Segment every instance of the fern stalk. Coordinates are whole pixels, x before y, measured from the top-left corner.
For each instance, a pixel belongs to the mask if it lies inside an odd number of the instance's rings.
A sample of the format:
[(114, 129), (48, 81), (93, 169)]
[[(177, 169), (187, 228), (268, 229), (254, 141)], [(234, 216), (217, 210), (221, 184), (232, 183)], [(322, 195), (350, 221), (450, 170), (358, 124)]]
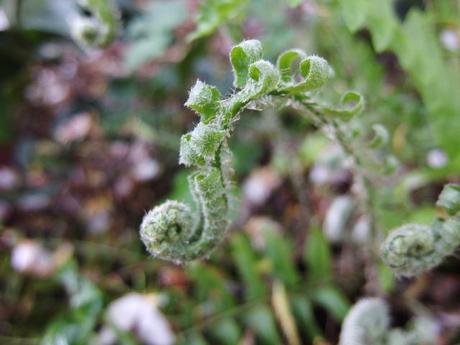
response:
[(304, 106), (313, 107), (318, 113), (314, 115), (323, 121), (330, 116), (344, 123), (363, 109), (363, 97), (355, 92), (346, 92), (342, 98), (341, 105), (336, 107), (321, 103), (314, 98), (315, 92), (327, 81), (331, 74), (331, 69), (326, 60), (317, 56), (307, 56), (303, 51), (296, 49), (288, 50), (280, 55), (275, 66), (262, 58), (262, 44), (256, 40), (244, 41), (232, 48), (230, 55), (236, 92), (224, 100), (217, 88), (197, 80), (185, 105), (196, 112), (201, 118), (200, 123), (190, 132), (182, 136), (181, 141), (179, 159), (180, 163), (195, 170), (189, 177), (189, 184), (196, 205), (194, 213), (190, 206), (174, 201), (168, 201), (147, 213), (141, 225), (140, 234), (147, 249), (152, 255), (179, 263), (184, 263), (208, 255), (224, 238), (231, 221), (230, 210), (233, 203), (231, 189), (231, 153), (228, 147), (228, 139), (233, 132), (235, 123), (244, 109), (253, 104), (263, 108), (276, 105), (286, 106), (301, 102)]

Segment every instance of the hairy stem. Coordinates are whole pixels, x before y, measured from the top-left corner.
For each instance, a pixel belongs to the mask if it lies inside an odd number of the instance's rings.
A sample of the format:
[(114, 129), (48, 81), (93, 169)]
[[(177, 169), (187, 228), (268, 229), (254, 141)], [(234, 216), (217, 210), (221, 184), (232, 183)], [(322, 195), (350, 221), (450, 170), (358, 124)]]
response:
[(378, 281), (377, 265), (379, 261), (378, 243), (380, 235), (376, 222), (376, 218), (374, 212), (374, 188), (372, 182), (366, 174), (366, 168), (363, 164), (359, 152), (354, 146), (336, 120), (327, 118), (308, 100), (300, 97), (296, 102), (300, 107), (299, 111), (305, 110), (308, 112), (315, 125), (322, 129), (325, 133), (333, 142), (337, 143), (342, 150), (351, 161), (351, 167), (357, 183), (359, 192), (357, 197), (360, 201), (362, 212), (366, 215), (369, 222), (370, 232), (367, 249), (364, 253), (366, 257), (366, 288), (369, 294), (379, 294), (380, 288)]
[[(232, 201), (231, 184), (231, 154), (228, 148), (228, 139), (233, 132), (235, 123), (243, 110), (253, 103), (260, 103), (262, 107), (274, 106), (276, 99), (282, 99), (284, 104), (299, 101), (306, 109), (315, 110), (314, 115), (325, 126), (330, 124), (324, 118), (329, 115), (350, 118), (362, 109), (363, 101), (359, 93), (347, 92), (342, 98), (341, 108), (322, 106), (310, 97), (310, 92), (321, 87), (330, 76), (330, 68), (325, 59), (315, 56), (309, 56), (297, 49), (289, 50), (280, 55), (276, 66), (262, 59), (262, 46), (258, 40), (244, 41), (232, 48), (230, 54), (236, 92), (224, 100), (217, 88), (198, 81), (192, 89), (185, 105), (196, 112), (201, 118), (200, 123), (190, 132), (182, 136), (180, 148), (179, 162), (194, 169), (188, 181), (195, 201), (197, 212), (193, 213), (189, 206), (175, 201), (169, 201), (151, 210), (145, 217), (141, 225), (141, 237), (149, 252), (156, 256), (177, 262), (184, 263), (209, 254), (216, 245), (221, 242), (230, 223), (230, 210)], [(356, 104), (350, 107), (346, 104), (352, 102)], [(318, 115), (316, 111), (311, 105), (318, 107)]]

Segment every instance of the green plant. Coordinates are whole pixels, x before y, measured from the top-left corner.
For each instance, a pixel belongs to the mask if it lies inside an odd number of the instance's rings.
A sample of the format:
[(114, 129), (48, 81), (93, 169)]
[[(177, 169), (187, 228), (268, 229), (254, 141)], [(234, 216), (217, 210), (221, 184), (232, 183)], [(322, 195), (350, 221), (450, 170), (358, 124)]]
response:
[(49, 325), (40, 344), (43, 345), (50, 345), (59, 343), (72, 344), (87, 344), (91, 336), (103, 307), (103, 298), (102, 293), (96, 285), (79, 273), (77, 264), (73, 261), (69, 261), (64, 266), (59, 269), (54, 278), (63, 286), (69, 296), (70, 302), (70, 309), (57, 317)]
[[(280, 344), (285, 339), (301, 337), (307, 344), (325, 337), (321, 323), (314, 311), (318, 309), (326, 311), (330, 317), (328, 322), (339, 324), (344, 318), (349, 308), (349, 303), (343, 291), (331, 281), (327, 281), (313, 274), (304, 275), (298, 268), (292, 254), (293, 242), (279, 232), (279, 224), (268, 218), (260, 218), (258, 221), (260, 246), (256, 247), (252, 245), (253, 238), (246, 232), (240, 232), (231, 237), (229, 243), (232, 260), (227, 262), (233, 266), (237, 276), (221, 270), (223, 259), (196, 262), (183, 268), (193, 283), (187, 291), (187, 298), (177, 290), (170, 298), (170, 306), (174, 309), (173, 318), (174, 322), (181, 330), (178, 335), (178, 344), (189, 344), (192, 336), (203, 336), (204, 343), (217, 344), (235, 344), (240, 340), (244, 331), (250, 329), (255, 335), (257, 344)], [(318, 259), (311, 251), (310, 243), (306, 242), (302, 259), (309, 268), (318, 267)], [(328, 241), (317, 234), (314, 242), (322, 247), (323, 256), (331, 256)], [(323, 265), (323, 274), (333, 277), (333, 268)], [(240, 296), (234, 294), (235, 289), (244, 293)], [(296, 342), (285, 342), (290, 345)], [(192, 313), (194, 318), (189, 318)]]
[(165, 2), (152, 2), (144, 12), (127, 26), (127, 34), (130, 39), (130, 44), (125, 56), (125, 65), (130, 71), (140, 67), (145, 63), (161, 56), (174, 40), (174, 30), (187, 19), (186, 2), (182, 0), (173, 0)]
[(414, 345), (433, 344), (435, 340), (432, 331), (433, 323), (428, 317), (418, 317), (414, 319), (412, 329), (404, 330), (398, 328), (390, 329), (390, 321), (389, 308), (384, 300), (380, 298), (364, 298), (359, 301), (352, 307), (344, 321), (341, 332), (339, 345), (366, 345), (370, 344), (377, 345)]
[(227, 22), (240, 22), (246, 15), (246, 11), (249, 2), (246, 0), (205, 0), (200, 4), (196, 20), (197, 26), (195, 30), (187, 36), (189, 40), (193, 40), (207, 36), (211, 34)]
[[(389, 0), (376, 1), (356, 0), (338, 0), (344, 22), (350, 31), (355, 32), (363, 28), (367, 28), (370, 34), (374, 48), (377, 52), (392, 51), (398, 58), (400, 64), (405, 71), (422, 98), (437, 142), (450, 156), (454, 165), (458, 165), (458, 136), (460, 121), (452, 121), (460, 105), (459, 98), (454, 95), (460, 84), (459, 73), (450, 71), (456, 66), (449, 66), (449, 61), (445, 58), (437, 39), (436, 24), (434, 20), (434, 10), (423, 12), (417, 9), (412, 9), (404, 20), (400, 20), (394, 12), (393, 1)], [(450, 7), (449, 13), (455, 13), (455, 1), (443, 4)], [(427, 6), (436, 7), (435, 2)]]
[(398, 275), (403, 276), (414, 276), (438, 266), (446, 257), (453, 254), (455, 250), (460, 244), (460, 185), (456, 184), (448, 184), (444, 188), (439, 197), (437, 203), (438, 206), (444, 208), (450, 216), (445, 219), (436, 219), (431, 226), (416, 224), (406, 224), (398, 228), (391, 232), (384, 242), (381, 249), (383, 261)]
[(318, 100), (315, 93), (331, 76), (332, 71), (326, 60), (317, 56), (307, 56), (303, 51), (296, 49), (288, 50), (280, 55), (275, 66), (262, 58), (262, 46), (258, 40), (247, 40), (233, 47), (230, 54), (236, 92), (224, 100), (217, 88), (198, 81), (191, 90), (186, 105), (200, 115), (201, 120), (191, 132), (182, 136), (181, 141), (179, 163), (196, 170), (189, 176), (189, 185), (197, 207), (194, 213), (188, 205), (174, 201), (167, 201), (163, 204), (154, 208), (144, 217), (140, 230), (141, 237), (148, 251), (154, 256), (182, 263), (208, 255), (215, 246), (221, 242), (231, 221), (230, 212), (233, 202), (231, 182), (231, 152), (228, 146), (228, 140), (242, 111), (249, 107), (260, 110), (270, 106), (282, 107), (292, 106), (308, 116), (317, 126), (327, 130), (328, 134), (340, 143), (345, 151), (351, 155), (355, 154), (352, 147), (348, 144), (348, 135), (343, 125), (364, 107), (363, 97), (355, 92), (348, 91), (342, 96), (340, 108), (333, 107)]

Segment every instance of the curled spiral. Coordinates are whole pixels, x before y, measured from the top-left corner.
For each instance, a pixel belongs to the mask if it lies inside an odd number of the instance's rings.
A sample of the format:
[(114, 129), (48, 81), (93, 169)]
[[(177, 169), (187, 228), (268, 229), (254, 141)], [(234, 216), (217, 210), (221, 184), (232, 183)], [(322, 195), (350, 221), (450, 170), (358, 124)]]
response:
[[(198, 80), (190, 91), (186, 106), (198, 114), (201, 121), (192, 131), (183, 135), (180, 144), (179, 163), (196, 170), (189, 176), (189, 186), (196, 205), (195, 209), (187, 205), (174, 201), (168, 201), (147, 213), (140, 227), (141, 238), (149, 252), (156, 257), (180, 263), (184, 263), (207, 255), (223, 240), (231, 219), (233, 196), (231, 190), (231, 153), (228, 147), (228, 139), (232, 133), (234, 123), (239, 117), (240, 112), (254, 102), (262, 98), (277, 97), (304, 97), (313, 102), (308, 92), (315, 90), (324, 84), (331, 74), (331, 69), (325, 60), (317, 56), (308, 56), (299, 50), (291, 50), (281, 55), (276, 66), (262, 58), (262, 44), (256, 40), (247, 40), (233, 47), (229, 55), (234, 77), (234, 85), (237, 91), (224, 100), (218, 89)], [(348, 113), (356, 113), (360, 107), (344, 109)], [(315, 104), (322, 109), (331, 109), (327, 106), (322, 106)], [(296, 69), (294, 65), (297, 59), (299, 64)]]
[(424, 271), (436, 266), (441, 262), (444, 256), (443, 251), (439, 252), (436, 249), (436, 238), (430, 226), (415, 224), (406, 224), (392, 231), (383, 244), (381, 249), (383, 261), (400, 276), (412, 276), (417, 275)]
[[(164, 203), (154, 208), (147, 213), (142, 222), (141, 226), (140, 235), (149, 252), (153, 255), (173, 259), (184, 257), (182, 253), (179, 256), (177, 252), (182, 252), (181, 247), (186, 246), (191, 239), (194, 233), (195, 222), (192, 211), (188, 205), (175, 201), (168, 200)], [(171, 243), (175, 244), (172, 247)]]
[[(383, 260), (397, 275), (409, 277), (416, 276), (441, 264), (446, 257), (453, 254), (456, 249), (460, 244), (460, 215), (447, 218), (446, 220), (438, 219), (430, 226), (417, 224), (406, 224), (392, 231), (382, 244), (381, 249), (381, 255)], [(452, 185), (446, 185), (438, 200), (438, 205), (445, 205), (451, 209), (455, 209), (451, 197), (451, 191)], [(450, 203), (445, 202), (446, 194), (449, 198)]]
[(209, 254), (215, 246), (223, 240), (224, 234), (222, 230), (228, 226), (229, 221), (226, 213), (227, 208), (224, 187), (220, 179), (220, 174), (217, 169), (213, 169), (208, 173), (197, 173), (190, 175), (189, 184), (193, 195), (199, 208), (198, 213), (193, 213), (191, 208), (186, 204), (170, 200), (150, 210), (145, 216), (140, 227), (140, 236), (148, 251), (154, 256), (181, 264)]

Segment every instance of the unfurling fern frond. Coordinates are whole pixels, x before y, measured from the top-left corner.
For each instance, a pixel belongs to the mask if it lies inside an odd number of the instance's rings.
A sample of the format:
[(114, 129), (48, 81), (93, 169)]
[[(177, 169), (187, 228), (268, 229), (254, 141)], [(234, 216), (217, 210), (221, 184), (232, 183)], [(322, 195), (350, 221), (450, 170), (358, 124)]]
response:
[[(342, 117), (347, 120), (363, 108), (363, 98), (355, 92), (347, 92), (339, 109), (318, 103), (311, 92), (316, 90), (324, 84), (331, 74), (331, 69), (325, 59), (315, 56), (308, 56), (300, 50), (289, 50), (280, 56), (276, 66), (262, 58), (262, 44), (256, 40), (247, 40), (233, 47), (230, 54), (236, 92), (224, 100), (217, 88), (198, 80), (190, 92), (186, 105), (200, 116), (201, 121), (192, 131), (182, 136), (180, 146), (179, 163), (196, 170), (189, 176), (189, 183), (196, 205), (196, 210), (189, 206), (175, 201), (168, 201), (147, 213), (141, 225), (141, 237), (147, 249), (152, 255), (179, 263), (184, 263), (208, 255), (216, 245), (221, 242), (230, 223), (230, 206), (232, 202), (232, 195), (229, 187), (231, 175), (230, 166), (231, 153), (228, 148), (228, 139), (232, 133), (234, 124), (238, 119), (240, 113), (252, 103), (264, 100), (264, 106), (275, 104), (275, 98), (284, 101), (280, 103), (300, 104), (305, 109), (325, 117), (330, 115)], [(293, 75), (298, 70), (300, 75)]]
[(437, 205), (446, 209), (451, 216), (445, 220), (441, 219), (435, 220), (431, 226), (415, 224), (406, 224), (392, 231), (383, 244), (381, 250), (383, 260), (397, 275), (411, 277), (438, 266), (448, 256), (452, 254), (460, 244), (460, 185), (448, 184), (444, 188), (439, 197)]

